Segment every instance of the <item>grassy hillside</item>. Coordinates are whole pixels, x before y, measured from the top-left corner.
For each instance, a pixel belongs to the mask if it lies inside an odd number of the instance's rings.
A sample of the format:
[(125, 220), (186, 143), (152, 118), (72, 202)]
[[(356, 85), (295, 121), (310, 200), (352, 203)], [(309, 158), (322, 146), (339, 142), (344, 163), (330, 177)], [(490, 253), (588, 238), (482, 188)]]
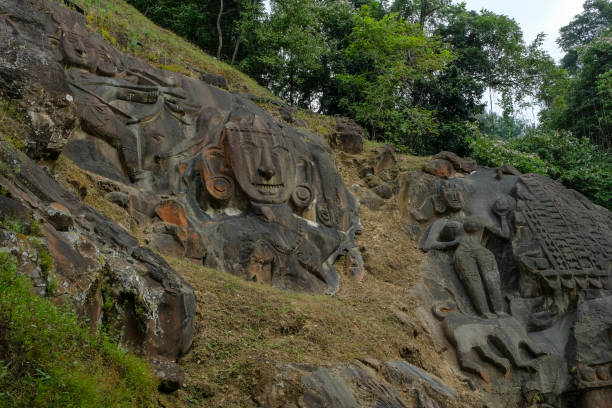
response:
[(200, 69), (227, 78), (231, 90), (252, 94), (257, 96), (277, 99), (269, 91), (259, 85), (251, 78), (227, 64), (203, 52), (197, 47), (175, 34), (156, 25), (123, 0), (73, 0), (73, 3), (82, 8), (85, 12), (90, 30), (96, 30), (107, 40), (120, 50), (163, 69), (182, 73), (189, 76), (197, 77), (199, 73), (194, 68)]
[[(234, 67), (209, 55), (194, 45), (170, 31), (157, 26), (133, 7), (122, 0), (73, 0), (74, 3), (84, 10), (90, 30), (98, 32), (118, 49), (125, 53), (139, 58), (159, 68), (181, 73), (196, 79), (199, 75), (198, 69), (225, 77), (228, 81), (229, 90), (253, 95), (261, 98), (260, 106), (278, 118), (278, 106), (265, 101), (269, 100), (281, 101), (267, 89), (261, 86), (254, 80)], [(326, 137), (334, 131), (336, 122), (335, 118), (299, 109), (295, 117), (304, 121), (307, 129)]]
[(151, 370), (145, 362), (127, 353), (111, 342), (105, 335), (92, 333), (89, 328), (81, 323), (68, 305), (56, 306), (50, 299), (41, 297), (33, 293), (29, 279), (17, 273), (15, 258), (0, 252), (0, 345), (0, 407), (151, 407), (157, 405), (157, 382)]

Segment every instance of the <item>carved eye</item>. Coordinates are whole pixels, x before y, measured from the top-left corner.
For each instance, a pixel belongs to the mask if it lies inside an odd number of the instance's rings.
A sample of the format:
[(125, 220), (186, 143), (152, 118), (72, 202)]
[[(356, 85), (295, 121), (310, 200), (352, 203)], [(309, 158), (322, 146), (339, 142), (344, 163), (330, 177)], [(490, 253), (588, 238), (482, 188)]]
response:
[(274, 146), (272, 150), (274, 154), (284, 154), (289, 152), (289, 151), (286, 147), (279, 145), (275, 146)]
[(247, 143), (243, 143), (242, 146), (243, 149), (252, 150), (258, 149), (258, 146), (251, 142), (245, 142)]

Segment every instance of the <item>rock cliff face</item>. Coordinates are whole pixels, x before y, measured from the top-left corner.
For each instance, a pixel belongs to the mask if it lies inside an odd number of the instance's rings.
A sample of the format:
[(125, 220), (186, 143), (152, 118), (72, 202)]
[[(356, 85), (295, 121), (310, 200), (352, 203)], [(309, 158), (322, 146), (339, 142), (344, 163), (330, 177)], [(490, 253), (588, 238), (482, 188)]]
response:
[[(392, 146), (383, 146), (374, 157), (363, 161), (363, 133), (356, 124), (339, 120), (330, 142), (359, 167), (360, 184), (347, 189), (334, 163), (331, 148), (319, 136), (285, 125), (265, 112), (247, 96), (226, 91), (226, 81), (203, 72), (200, 80), (155, 68), (118, 51), (98, 35), (88, 32), (84, 16), (52, 0), (0, 0), (0, 92), (3, 98), (19, 101), (27, 113), (30, 130), (22, 153), (7, 145), (0, 148), (0, 215), (4, 225), (17, 221), (24, 232), (42, 224), (36, 240), (9, 229), (0, 229), (0, 250), (17, 255), (22, 271), (31, 278), (40, 294), (67, 299), (96, 327), (102, 324), (117, 331), (125, 344), (154, 362), (165, 391), (175, 390), (182, 381), (177, 362), (191, 347), (197, 315), (194, 290), (161, 256), (182, 258), (276, 288), (316, 294), (335, 294), (342, 285), (333, 262), (342, 255), (350, 277), (363, 280), (366, 270), (354, 237), (360, 230), (359, 201), (370, 211), (378, 211), (396, 200), (406, 219), (404, 240), (414, 239), (427, 254), (420, 268), (420, 282), (412, 291), (424, 328), (403, 318), (406, 329), (431, 337), (453, 371), (495, 406), (612, 407), (612, 214), (577, 193), (541, 176), (519, 173), (509, 165), (496, 169), (481, 168), (473, 161), (442, 151), (421, 170), (397, 175), (398, 156)], [(250, 397), (259, 406), (348, 407), (458, 407), (461, 396), (435, 376), (401, 359), (378, 360), (365, 357), (349, 362), (318, 364), (277, 363), (275, 378)], [(67, 162), (104, 190), (104, 199), (124, 209), (137, 227), (134, 234), (80, 200), (89, 192), (75, 181), (74, 194), (48, 168)], [(57, 289), (39, 266), (45, 247), (55, 262)], [(298, 125), (290, 108), (282, 107), (283, 120)]]
[[(84, 17), (75, 12), (44, 2), (31, 2), (31, 15), (22, 7), (20, 12), (39, 20), (24, 25), (15, 13), (17, 3), (6, 2), (5, 25), (15, 41), (7, 41), (13, 48), (25, 41), (29, 45), (14, 61), (39, 58), (17, 72), (29, 72), (33, 79), (44, 62), (51, 77), (34, 84), (57, 99), (69, 99), (77, 112), (78, 124), (69, 140), (48, 142), (43, 151), (53, 153), (56, 145), (63, 145), (62, 154), (81, 168), (106, 180), (112, 187), (114, 200), (123, 200), (131, 213), (147, 230), (151, 246), (166, 254), (189, 258), (249, 279), (269, 283), (282, 288), (321, 293), (334, 293), (340, 284), (332, 263), (338, 254), (350, 248), (353, 235), (359, 228), (356, 202), (337, 174), (326, 143), (318, 137), (280, 124), (248, 99), (221, 90), (201, 81), (158, 69), (121, 54), (97, 35), (88, 33)], [(34, 12), (48, 7), (49, 13)]]
[[(399, 203), (409, 220), (409, 229), (428, 255), (422, 267), (422, 282), (418, 290), (423, 306), (422, 314), (441, 344), (448, 341), (455, 350), (460, 367), (478, 378), (491, 393), (506, 396), (511, 389), (519, 389), (528, 401), (556, 407), (606, 407), (611, 405), (610, 370), (612, 345), (610, 324), (612, 293), (611, 271), (612, 213), (590, 202), (580, 194), (542, 176), (519, 173), (509, 165), (495, 170), (475, 166), (467, 169), (452, 157), (439, 158), (424, 166), (424, 171), (403, 175)], [(451, 168), (451, 174), (435, 170), (447, 167)], [(521, 396), (517, 394), (514, 404), (519, 405)], [(440, 160), (449, 161), (448, 166), (440, 165)]]
[[(359, 271), (362, 263), (353, 243), (354, 234), (360, 229), (357, 202), (341, 181), (326, 142), (316, 136), (281, 124), (248, 99), (217, 88), (202, 81), (158, 69), (119, 52), (99, 36), (88, 32), (84, 16), (51, 0), (1, 0), (0, 5), (0, 76), (5, 97), (29, 101), (28, 112), (34, 133), (28, 137), (25, 156), (3, 146), (3, 162), (20, 168), (0, 179), (10, 196), (1, 215), (10, 218), (9, 206), (34, 209), (34, 216), (44, 221), (45, 243), (56, 262), (61, 288), (94, 323), (114, 319), (125, 341), (155, 360), (173, 362), (190, 348), (196, 299), (190, 287), (159, 255), (144, 247), (123, 228), (82, 203), (64, 189), (30, 159), (68, 159), (108, 189), (107, 199), (127, 209), (144, 233), (144, 241), (160, 253), (185, 258), (249, 279), (292, 290), (333, 294), (339, 289), (339, 277), (333, 265), (336, 257), (349, 251)], [(117, 310), (102, 308), (112, 297)]]

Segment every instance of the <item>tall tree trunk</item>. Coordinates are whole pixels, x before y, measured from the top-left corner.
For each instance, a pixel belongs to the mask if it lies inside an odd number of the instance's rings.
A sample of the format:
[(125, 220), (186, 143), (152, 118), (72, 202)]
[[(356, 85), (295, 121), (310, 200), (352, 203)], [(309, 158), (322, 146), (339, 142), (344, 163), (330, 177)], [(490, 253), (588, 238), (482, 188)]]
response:
[(217, 59), (220, 59), (220, 56), (222, 48), (223, 39), (221, 27), (221, 19), (223, 11), (223, 0), (220, 0), (220, 7), (219, 12), (217, 18), (217, 24), (216, 22), (219, 40), (219, 41), (217, 53)]
[(239, 36), (236, 41), (235, 47), (233, 53), (231, 63), (231, 65), (234, 65), (238, 52), (241, 40), (241, 36)]
[(495, 134), (495, 130), (496, 126), (495, 123), (495, 118), (493, 115), (492, 93), (492, 88), (490, 87), (489, 86), (489, 91), (490, 109), (490, 113), (492, 129), (493, 136)]

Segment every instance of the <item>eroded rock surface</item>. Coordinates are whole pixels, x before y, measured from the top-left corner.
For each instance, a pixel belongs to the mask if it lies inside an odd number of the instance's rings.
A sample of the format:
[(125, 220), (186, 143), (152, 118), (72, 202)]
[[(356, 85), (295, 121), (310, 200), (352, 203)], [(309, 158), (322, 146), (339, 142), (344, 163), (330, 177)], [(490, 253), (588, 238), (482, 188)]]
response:
[[(80, 314), (88, 318), (93, 328), (103, 325), (108, 329), (117, 331), (125, 345), (156, 362), (162, 362), (168, 367), (176, 367), (177, 359), (188, 351), (192, 342), (196, 303), (193, 289), (158, 255), (143, 246), (123, 228), (93, 209), (83, 204), (51, 178), (29, 158), (5, 150), (2, 161), (13, 164), (21, 170), (0, 177), (0, 185), (7, 194), (1, 201), (11, 204), (0, 207), (0, 216), (5, 223), (10, 221), (27, 233), (39, 233), (40, 237), (27, 237), (18, 231), (0, 230), (0, 247), (17, 257), (22, 271), (31, 278), (40, 294), (68, 300)], [(53, 271), (47, 262), (43, 267), (43, 249), (53, 260)], [(34, 221), (41, 232), (33, 230)]]
[[(52, 78), (29, 83), (70, 101), (78, 116), (78, 124), (60, 152), (78, 166), (113, 187), (112, 201), (121, 203), (139, 223), (151, 245), (162, 253), (187, 258), (246, 278), (288, 289), (319, 293), (335, 293), (339, 286), (339, 277), (333, 266), (336, 256), (347, 253), (359, 259), (359, 252), (352, 250), (353, 235), (360, 229), (356, 200), (344, 185), (336, 170), (327, 144), (317, 136), (281, 124), (248, 99), (222, 90), (203, 81), (155, 68), (119, 52), (99, 36), (88, 32), (84, 16), (51, 2), (3, 0), (0, 4), (3, 31), (29, 44), (17, 61), (37, 57), (36, 67), (47, 65)], [(60, 230), (68, 227), (60, 223), (60, 210), (53, 210)], [(34, 67), (18, 65), (16, 71), (32, 72)]]
[[(412, 172), (401, 176), (400, 204), (408, 222), (408, 229), (428, 256), (421, 267), (422, 281), (415, 291), (423, 306), (422, 314), (441, 346), (449, 342), (461, 369), (479, 378), (481, 388), (491, 394), (491, 400), (511, 406), (529, 403), (549, 407), (611, 407), (609, 370), (612, 363), (611, 323), (612, 269), (612, 214), (579, 194), (543, 176), (519, 173), (509, 165), (494, 169), (475, 167), (474, 163), (443, 151), (421, 172)], [(453, 166), (441, 166), (439, 161), (446, 161)], [(436, 171), (447, 167), (449, 171)]]
[(290, 364), (281, 364), (278, 368), (278, 374), (257, 399), (262, 406), (298, 406), (306, 408), (353, 408), (371, 406), (393, 408), (407, 408), (411, 407), (428, 408), (452, 407), (456, 401), (457, 393), (446, 385), (439, 379), (402, 360), (395, 360), (382, 363), (376, 360), (364, 358), (347, 364), (341, 364), (321, 366)]

